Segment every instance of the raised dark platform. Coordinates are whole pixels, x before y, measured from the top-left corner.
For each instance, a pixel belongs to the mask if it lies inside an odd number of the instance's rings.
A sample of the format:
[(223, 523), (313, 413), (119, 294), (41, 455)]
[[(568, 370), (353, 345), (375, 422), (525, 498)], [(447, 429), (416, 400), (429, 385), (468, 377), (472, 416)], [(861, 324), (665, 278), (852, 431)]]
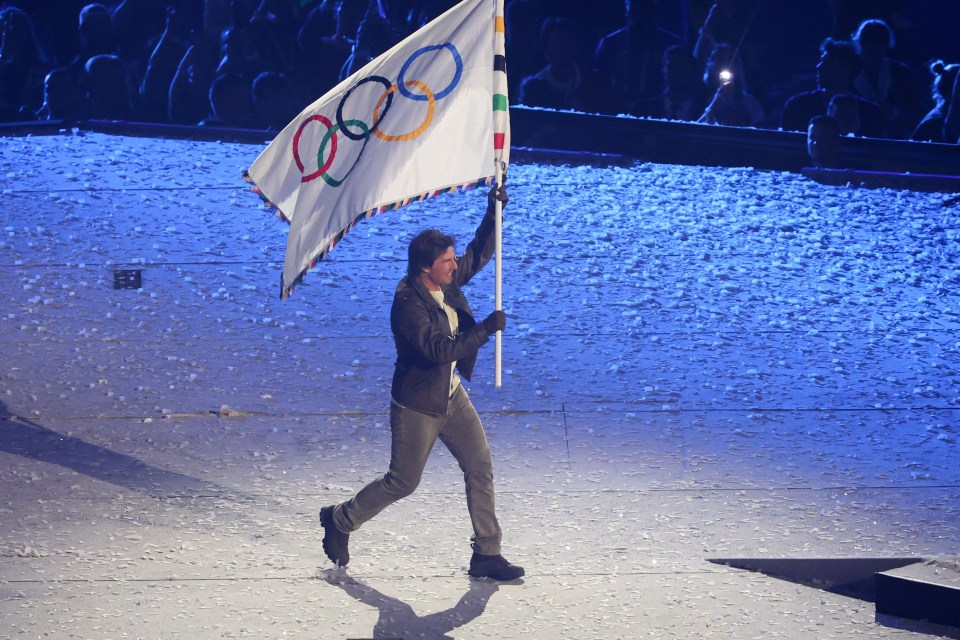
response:
[[(753, 168), (798, 172), (811, 164), (807, 153), (805, 133), (711, 125), (677, 121), (642, 119), (626, 116), (617, 117), (516, 107), (511, 107), (512, 142), (514, 146), (620, 155), (650, 162), (715, 166), (748, 166)], [(960, 175), (960, 146), (907, 141), (864, 138), (842, 138), (839, 153), (842, 166), (858, 170), (921, 173), (941, 175)]]
[(802, 171), (803, 175), (822, 184), (841, 186), (849, 184), (854, 186), (866, 188), (883, 188), (904, 189), (913, 191), (934, 192), (960, 193), (960, 176), (952, 175), (941, 175), (921, 173), (903, 173), (884, 171), (872, 171), (848, 169), (830, 169), (806, 167)]
[(875, 576), (879, 573), (922, 562), (923, 558), (909, 557), (883, 558), (853, 558), (725, 558), (709, 559), (710, 562), (764, 574), (773, 577), (867, 601), (875, 601)]
[(875, 602), (877, 614), (960, 628), (960, 558), (943, 558), (929, 559), (910, 557), (891, 558), (715, 558), (708, 561), (735, 568), (762, 573), (766, 575), (870, 602)]
[(876, 611), (880, 614), (925, 621), (946, 626), (960, 627), (960, 558), (931, 560), (881, 572), (876, 575)]

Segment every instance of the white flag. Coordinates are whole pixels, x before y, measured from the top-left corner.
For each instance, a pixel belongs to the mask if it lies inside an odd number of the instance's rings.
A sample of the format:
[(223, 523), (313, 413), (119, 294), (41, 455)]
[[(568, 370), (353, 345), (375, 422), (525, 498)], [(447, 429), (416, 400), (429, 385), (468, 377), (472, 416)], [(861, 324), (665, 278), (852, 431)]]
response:
[(509, 159), (509, 122), (504, 45), (503, 0), (465, 0), (378, 57), (304, 110), (267, 147), (248, 170), (247, 177), (290, 224), (281, 293), (285, 299), (304, 276), (360, 220), (444, 192), (491, 183), (499, 162), (504, 169)]

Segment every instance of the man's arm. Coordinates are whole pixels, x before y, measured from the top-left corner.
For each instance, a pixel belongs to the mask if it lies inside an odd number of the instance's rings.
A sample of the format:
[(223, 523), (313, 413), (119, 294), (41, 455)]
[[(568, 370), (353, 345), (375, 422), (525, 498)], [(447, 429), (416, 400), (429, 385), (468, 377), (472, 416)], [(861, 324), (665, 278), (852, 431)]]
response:
[(498, 199), (504, 208), (509, 201), (505, 184), (495, 186), (488, 192), (486, 212), (477, 229), (473, 238), (460, 258), (455, 276), (458, 286), (466, 283), (490, 261), (495, 249), (495, 240), (493, 232), (495, 225), (495, 203)]
[(453, 337), (445, 334), (441, 329), (441, 325), (433, 321), (428, 309), (415, 293), (411, 292), (396, 299), (393, 311), (393, 330), (415, 350), (420, 357), (433, 364), (444, 364), (463, 359), (474, 354), (498, 330), (502, 330), (505, 320), (504, 312), (495, 312), (486, 319)]

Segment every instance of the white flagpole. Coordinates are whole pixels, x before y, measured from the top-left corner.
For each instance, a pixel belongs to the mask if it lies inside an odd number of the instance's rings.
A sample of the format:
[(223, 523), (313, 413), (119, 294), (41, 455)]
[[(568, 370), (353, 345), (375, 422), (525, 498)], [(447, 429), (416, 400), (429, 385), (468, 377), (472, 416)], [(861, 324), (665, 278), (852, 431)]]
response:
[[(502, 252), (502, 203), (498, 198), (494, 198), (495, 204), (495, 253), (496, 257), (495, 270), (495, 310), (502, 310), (502, 265), (503, 261)], [(497, 331), (495, 338), (495, 388), (500, 388), (502, 384), (502, 331)], [(497, 188), (501, 187), (503, 178), (502, 165), (500, 161), (496, 161), (496, 168), (495, 179)]]

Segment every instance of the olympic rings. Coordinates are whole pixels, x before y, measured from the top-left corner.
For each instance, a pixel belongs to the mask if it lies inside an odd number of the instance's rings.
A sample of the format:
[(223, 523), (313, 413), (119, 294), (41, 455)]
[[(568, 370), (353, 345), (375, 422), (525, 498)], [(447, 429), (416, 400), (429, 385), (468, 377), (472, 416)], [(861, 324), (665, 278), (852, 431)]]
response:
[[(425, 84), (417, 80), (413, 80), (404, 83), (408, 85), (413, 85), (420, 89), (425, 94), (423, 98), (429, 100), (428, 105), (427, 114), (424, 120), (418, 128), (406, 134), (392, 135), (386, 134), (378, 129), (373, 129), (373, 134), (380, 139), (386, 142), (399, 142), (413, 139), (419, 136), (428, 128), (432, 121), (434, 115), (436, 102), (434, 95)], [(382, 117), (378, 118), (380, 107), (386, 99), (388, 108), (394, 92), (400, 90), (400, 85), (393, 85), (388, 90), (380, 99), (374, 109), (373, 119), (378, 123)]]
[[(395, 83), (382, 76), (373, 75), (362, 78), (343, 94), (336, 109), (335, 122), (323, 115), (315, 114), (308, 117), (300, 124), (293, 137), (292, 148), (295, 163), (302, 175), (301, 182), (308, 182), (320, 177), (330, 186), (339, 187), (355, 168), (372, 134), (383, 142), (403, 142), (417, 138), (429, 128), (435, 116), (437, 102), (451, 93), (459, 84), (462, 78), (464, 65), (460, 54), (455, 45), (448, 43), (425, 46), (413, 52), (401, 67)], [(406, 75), (415, 61), (427, 53), (443, 50), (449, 51), (455, 66), (454, 73), (447, 86), (435, 93), (422, 80), (405, 80)], [(392, 107), (395, 93), (414, 101), (427, 102), (427, 112), (425, 118), (415, 129), (403, 134), (387, 134), (379, 127)], [(362, 85), (371, 82), (381, 84), (385, 89), (373, 108), (372, 125), (358, 119), (344, 119), (344, 107), (355, 91)], [(300, 156), (300, 141), (306, 127), (313, 121), (321, 122), (327, 129), (321, 141), (317, 154), (318, 169), (308, 174)], [(338, 132), (353, 141), (362, 141), (363, 145), (352, 166), (341, 179), (332, 178), (329, 174), (338, 150)], [(412, 93), (409, 88), (416, 88), (421, 94)], [(329, 146), (329, 153), (325, 161), (324, 154)], [(359, 129), (361, 133), (355, 132), (350, 128)]]

